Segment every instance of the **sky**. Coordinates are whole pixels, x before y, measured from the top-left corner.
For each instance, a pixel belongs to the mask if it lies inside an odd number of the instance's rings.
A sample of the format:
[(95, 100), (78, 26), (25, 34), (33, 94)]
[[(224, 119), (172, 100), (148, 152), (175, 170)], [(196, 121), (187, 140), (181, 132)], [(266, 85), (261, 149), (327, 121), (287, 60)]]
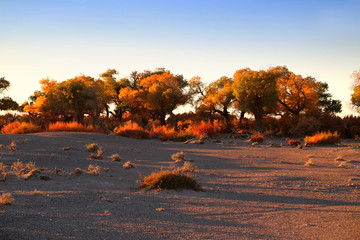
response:
[(40, 89), (39, 80), (48, 77), (58, 81), (63, 81), (82, 74), (97, 77), (109, 68), (113, 68), (119, 71), (119, 77), (126, 77), (133, 71), (153, 70), (157, 67), (163, 67), (175, 74), (181, 74), (187, 79), (197, 75), (207, 84), (224, 76), (232, 77), (236, 70), (249, 67), (254, 70), (265, 70), (270, 67), (286, 65), (293, 73), (314, 77), (317, 81), (328, 82), (330, 92), (334, 98), (343, 101), (343, 115), (356, 113), (350, 106), (351, 85), (353, 81), (350, 76), (354, 70), (360, 70), (360, 0), (240, 0), (236, 1), (226, 0), (116, 0), (31, 0), (0, 0), (0, 76), (11, 82), (11, 89), (5, 93), (21, 104), (36, 90)]

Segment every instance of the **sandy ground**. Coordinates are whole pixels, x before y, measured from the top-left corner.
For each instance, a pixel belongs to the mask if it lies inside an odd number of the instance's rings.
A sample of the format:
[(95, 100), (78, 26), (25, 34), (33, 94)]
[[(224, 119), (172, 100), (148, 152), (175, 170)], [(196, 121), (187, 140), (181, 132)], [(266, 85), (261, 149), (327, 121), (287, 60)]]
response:
[[(0, 193), (10, 192), (15, 200), (11, 205), (0, 206), (0, 239), (328, 239), (360, 239), (360, 152), (359, 143), (346, 141), (337, 146), (327, 146), (299, 149), (287, 146), (279, 147), (280, 143), (286, 144), (286, 140), (269, 140), (255, 147), (245, 140), (221, 138), (218, 142), (209, 139), (203, 144), (188, 144), (176, 142), (163, 142), (156, 140), (137, 140), (109, 135), (82, 133), (40, 133), (25, 135), (0, 135), (0, 143), (5, 146), (0, 151), (0, 162), (11, 164), (18, 160), (24, 163), (35, 162), (37, 167), (52, 170), (56, 167), (63, 168), (63, 173), (59, 175), (45, 171), (41, 173), (50, 177), (48, 181), (41, 180), (39, 176), (32, 177), (28, 181), (9, 173), (6, 182), (0, 182)], [(200, 169), (194, 176), (205, 191), (154, 191), (142, 192), (138, 190), (140, 177), (162, 168), (166, 170), (172, 163), (171, 155), (182, 150)], [(86, 174), (79, 176), (72, 176), (68, 174), (76, 168), (87, 169), (89, 164), (98, 164), (101, 168), (100, 176)], [(90, 154), (86, 149), (85, 144), (98, 143), (104, 149), (104, 159), (90, 160)], [(136, 164), (137, 168), (125, 170), (122, 166), (125, 161), (130, 161)], [(122, 162), (113, 162), (107, 157), (117, 152), (122, 158)], [(12, 153), (7, 147), (13, 139), (18, 149)], [(303, 166), (310, 157), (315, 166)], [(338, 162), (333, 160), (339, 155), (346, 161)], [(67, 151), (61, 149), (65, 147), (72, 147)], [(36, 188), (41, 194), (33, 194)], [(164, 211), (155, 211), (162, 207)], [(268, 146), (274, 142), (275, 146)]]

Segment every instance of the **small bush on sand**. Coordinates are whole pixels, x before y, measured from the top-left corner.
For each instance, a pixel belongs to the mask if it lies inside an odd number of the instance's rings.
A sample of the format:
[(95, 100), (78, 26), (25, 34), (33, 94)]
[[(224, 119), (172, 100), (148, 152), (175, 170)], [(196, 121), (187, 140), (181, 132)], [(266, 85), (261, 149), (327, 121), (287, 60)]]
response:
[(183, 166), (177, 169), (178, 172), (182, 172), (189, 173), (197, 172), (198, 168), (196, 165), (192, 164), (189, 162), (185, 162)]
[(21, 169), (23, 165), (23, 163), (19, 161), (15, 162), (14, 162), (11, 167), (11, 171), (17, 171)]
[(136, 165), (132, 163), (129, 161), (128, 161), (123, 164), (123, 168), (126, 169), (136, 168)]
[(297, 140), (289, 140), (288, 143), (289, 146), (297, 146), (301, 144), (301, 142)]
[(95, 152), (99, 149), (99, 145), (95, 143), (90, 144), (86, 145), (86, 147), (89, 152)]
[(9, 148), (9, 150), (13, 152), (16, 151), (17, 147), (15, 141), (12, 141), (8, 148)]
[(1, 132), (5, 134), (22, 134), (39, 132), (41, 131), (41, 127), (35, 125), (30, 122), (30, 123), (16, 121), (6, 125), (2, 128)]
[(341, 140), (340, 136), (337, 132), (333, 133), (332, 134), (329, 130), (328, 132), (318, 132), (314, 135), (305, 137), (305, 142), (308, 144), (312, 145), (329, 144), (335, 144), (340, 142)]
[(6, 173), (7, 169), (7, 165), (3, 164), (5, 163), (0, 162), (0, 173)]
[(41, 191), (40, 191), (36, 189), (34, 189), (33, 195), (41, 195)]
[(341, 161), (345, 161), (341, 156), (337, 156), (334, 160), (336, 162)]
[(315, 166), (315, 165), (312, 160), (313, 159), (308, 159), (306, 163), (305, 162), (304, 166)]
[(200, 123), (193, 126), (192, 129), (194, 135), (198, 137), (207, 137), (211, 138), (215, 136), (216, 136), (216, 131), (214, 125), (209, 122), (207, 122), (201, 121)]
[(96, 175), (96, 176), (100, 174), (100, 166), (96, 165), (94, 165), (90, 164), (88, 167), (89, 172), (94, 175)]
[(79, 168), (78, 168), (74, 169), (75, 170), (71, 173), (70, 174), (70, 175), (75, 176), (79, 176), (83, 174), (83, 171)]
[(60, 122), (57, 122), (49, 124), (47, 131), (56, 132), (62, 131), (81, 132), (102, 132), (97, 130), (96, 130), (91, 126), (85, 126), (82, 124), (75, 122), (76, 121), (70, 122), (64, 122), (58, 121)]
[(259, 132), (255, 133), (255, 134), (251, 136), (250, 140), (253, 142), (263, 142), (265, 137), (264, 135)]
[(36, 169), (36, 164), (33, 162), (29, 162), (27, 163), (26, 164), (26, 168), (30, 171)]
[(148, 132), (146, 131), (136, 123), (134, 123), (130, 121), (128, 121), (122, 126), (117, 129), (116, 134), (117, 136), (121, 136), (126, 137), (137, 139), (148, 139), (150, 136)]
[(11, 193), (3, 193), (0, 197), (0, 201), (1, 205), (8, 205), (13, 204), (11, 203), (15, 200), (11, 197)]
[(185, 160), (185, 154), (182, 152), (178, 152), (172, 155), (171, 156), (172, 159), (176, 162), (180, 162)]
[(118, 155), (117, 153), (112, 155), (108, 158), (110, 158), (112, 162), (120, 162), (121, 160), (120, 155), (119, 157), (119, 153)]
[(141, 185), (140, 188), (145, 190), (156, 189), (173, 189), (177, 190), (186, 189), (191, 189), (197, 191), (201, 190), (199, 185), (192, 177), (188, 175), (178, 171), (173, 171), (163, 170), (159, 172), (154, 172), (148, 176), (142, 178), (140, 182)]

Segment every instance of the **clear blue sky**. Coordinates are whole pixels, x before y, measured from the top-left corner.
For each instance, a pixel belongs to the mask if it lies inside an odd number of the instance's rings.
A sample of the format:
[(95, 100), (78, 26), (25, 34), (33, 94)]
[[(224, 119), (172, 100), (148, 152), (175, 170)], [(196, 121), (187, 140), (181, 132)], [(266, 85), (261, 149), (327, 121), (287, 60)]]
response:
[(318, 80), (328, 82), (332, 94), (343, 103), (344, 114), (352, 113), (348, 106), (351, 92), (351, 72), (360, 69), (360, 1), (342, 0), (313, 1), (303, 0), (240, 0), (236, 1), (222, 0), (169, 0), (165, 1), (147, 0), (112, 1), (108, 0), (62, 0), (40, 1), (0, 0), (0, 77), (4, 76), (13, 85), (8, 94), (20, 103), (26, 100), (36, 89), (40, 89), (39, 80), (48, 77), (62, 81), (80, 74), (96, 77), (110, 67), (117, 69), (122, 77), (126, 76), (132, 71), (164, 67), (176, 74), (182, 74), (188, 79), (198, 74), (205, 82), (209, 83), (225, 75), (231, 77), (237, 69), (249, 67), (255, 70), (266, 69), (271, 66), (286, 65), (293, 73), (314, 77)]

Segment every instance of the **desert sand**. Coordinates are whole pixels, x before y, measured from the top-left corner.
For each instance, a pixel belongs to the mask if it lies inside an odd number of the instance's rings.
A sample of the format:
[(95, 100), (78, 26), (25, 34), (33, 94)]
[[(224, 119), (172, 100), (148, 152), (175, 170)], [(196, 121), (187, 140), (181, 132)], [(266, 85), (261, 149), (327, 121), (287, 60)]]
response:
[[(10, 205), (0, 205), (0, 239), (328, 239), (360, 239), (360, 153), (359, 142), (351, 141), (343, 141), (340, 145), (299, 148), (286, 146), (286, 139), (268, 139), (263, 143), (253, 146), (246, 139), (233, 139), (222, 137), (205, 140), (205, 144), (186, 144), (182, 142), (162, 142), (158, 140), (137, 140), (110, 135), (87, 133), (38, 133), (23, 135), (0, 135), (0, 144), (5, 145), (0, 151), (0, 162), (10, 165), (18, 160), (24, 163), (35, 162), (37, 167), (43, 169), (40, 174), (51, 178), (46, 181), (41, 179), (39, 174), (26, 180), (13, 174), (8, 174), (6, 181), (0, 183), (0, 193), (11, 193), (15, 201)], [(203, 191), (180, 191), (168, 190), (140, 192), (138, 180), (154, 171), (168, 168), (174, 163), (170, 155), (181, 151), (200, 169), (194, 174), (194, 178), (201, 184)], [(90, 160), (90, 154), (84, 145), (96, 143), (104, 149), (103, 159)], [(100, 176), (86, 173), (80, 176), (68, 175), (76, 168), (87, 170), (90, 163), (101, 166)], [(108, 157), (116, 152), (123, 159), (119, 162), (112, 162)], [(125, 161), (130, 161), (137, 166), (132, 169), (122, 169)], [(14, 140), (17, 148), (13, 153), (6, 147)], [(55, 167), (63, 171), (57, 175), (52, 172)], [(310, 158), (314, 166), (303, 166)], [(333, 161), (340, 155), (344, 161)], [(69, 150), (62, 149), (69, 146)], [(40, 192), (34, 194), (35, 189)]]

